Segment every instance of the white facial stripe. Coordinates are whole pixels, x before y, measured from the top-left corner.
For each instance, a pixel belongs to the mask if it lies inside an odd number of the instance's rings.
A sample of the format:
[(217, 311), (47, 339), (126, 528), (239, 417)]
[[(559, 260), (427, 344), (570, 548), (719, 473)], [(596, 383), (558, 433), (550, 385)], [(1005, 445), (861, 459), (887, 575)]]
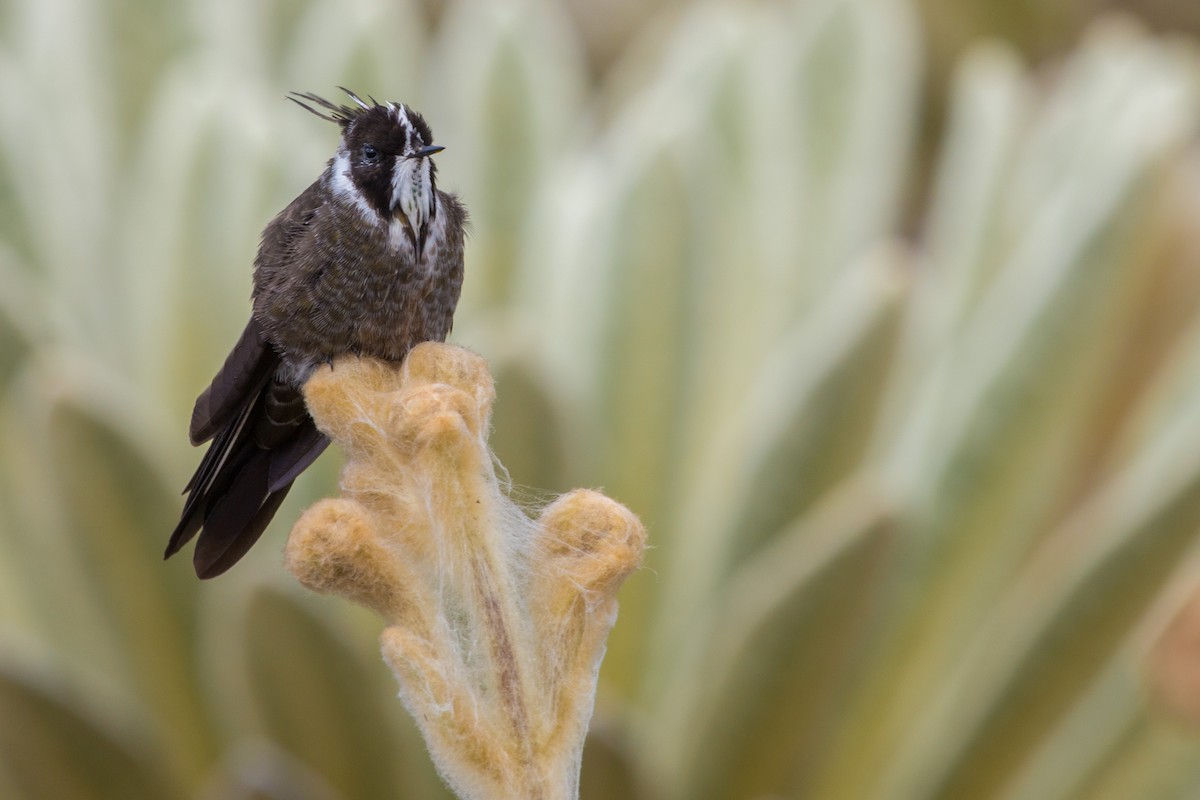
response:
[(354, 183), (350, 174), (350, 155), (343, 142), (335, 156), (332, 171), (332, 180), (331, 189), (335, 195), (341, 197), (355, 205), (367, 220), (371, 222), (379, 222), (379, 214), (370, 205), (358, 187)]
[(392, 209), (399, 208), (408, 219), (413, 230), (420, 231), (432, 214), (434, 200), (431, 176), (431, 165), (427, 158), (408, 158), (397, 156), (393, 171), (392, 190)]
[(389, 103), (389, 108), (401, 126), (407, 130), (412, 130), (411, 122), (408, 116), (406, 106)]
[(394, 217), (389, 227), (389, 245), (393, 251), (397, 251), (412, 259), (413, 266), (424, 271), (432, 269), (438, 265), (441, 248), (448, 243), (447, 214), (439, 214), (428, 224), (429, 226), (422, 251), (417, 252), (413, 242), (409, 235), (403, 220)]
[(420, 135), (414, 127), (408, 114), (408, 106), (401, 104), (389, 103), (388, 107), (394, 117), (406, 133), (405, 148), (410, 151), (414, 150), (420, 145), (429, 144), (422, 141)]
[[(391, 207), (393, 211), (399, 209), (405, 216), (412, 230), (419, 232), (429, 221), (432, 216), (435, 201), (432, 180), (432, 165), (427, 158), (409, 158), (397, 156), (393, 167)], [(372, 224), (388, 224), (390, 246), (395, 249), (410, 245), (402, 223), (393, 217), (389, 222), (371, 205), (353, 180), (351, 174), (350, 154), (343, 141), (336, 154), (332, 166), (330, 188), (334, 195), (357, 208), (364, 218)]]

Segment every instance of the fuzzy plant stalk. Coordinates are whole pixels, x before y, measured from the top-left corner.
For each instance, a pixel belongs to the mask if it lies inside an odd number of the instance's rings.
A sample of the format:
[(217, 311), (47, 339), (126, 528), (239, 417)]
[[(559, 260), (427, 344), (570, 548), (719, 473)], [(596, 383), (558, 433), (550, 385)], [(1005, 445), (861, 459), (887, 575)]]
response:
[(305, 387), (305, 399), (318, 427), (342, 447), (347, 459), (341, 478), (341, 497), (319, 501), (300, 516), (286, 546), (286, 565), (302, 584), (317, 591), (339, 595), (376, 611), (388, 624), (382, 635), (382, 654), (398, 680), (401, 700), (417, 722), (440, 774), (461, 798), (577, 798), (583, 744), (593, 706), (598, 670), (617, 611), (616, 590), (642, 561), (645, 529), (628, 509), (595, 491), (577, 490), (561, 496), (533, 518), (506, 496), (486, 439), (495, 387), (482, 358), (461, 348), (428, 342), (413, 349), (402, 365), (349, 357), (315, 373)]

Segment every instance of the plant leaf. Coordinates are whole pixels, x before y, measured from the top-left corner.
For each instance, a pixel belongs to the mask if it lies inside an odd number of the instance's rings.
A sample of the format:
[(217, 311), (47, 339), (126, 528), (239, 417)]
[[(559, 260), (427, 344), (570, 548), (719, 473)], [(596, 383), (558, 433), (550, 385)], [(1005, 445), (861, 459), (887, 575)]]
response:
[(0, 754), (4, 776), (24, 797), (63, 800), (106, 800), (110, 798), (158, 800), (185, 796), (169, 786), (155, 765), (148, 758), (146, 749), (134, 745), (90, 716), (81, 701), (43, 678), (36, 678), (4, 661), (0, 666)]
[(382, 659), (364, 665), (361, 650), (350, 648), (326, 623), (284, 592), (263, 586), (250, 595), (245, 613), (245, 655), (251, 691), (265, 732), (282, 748), (319, 775), (345, 798), (394, 797), (401, 786), (405, 797), (442, 797), (444, 790), (433, 772), (429, 758), (410, 736), (398, 736), (398, 725), (408, 724)]

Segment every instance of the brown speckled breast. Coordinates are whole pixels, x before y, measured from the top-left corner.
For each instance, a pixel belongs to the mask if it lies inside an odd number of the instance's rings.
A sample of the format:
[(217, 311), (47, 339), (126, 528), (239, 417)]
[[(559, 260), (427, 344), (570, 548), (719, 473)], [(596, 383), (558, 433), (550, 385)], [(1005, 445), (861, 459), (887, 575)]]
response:
[(454, 196), (438, 191), (437, 208), (419, 259), (407, 230), (371, 221), (358, 207), (334, 199), (318, 182), (302, 195), (265, 231), (255, 267), (254, 315), (293, 373), (302, 379), (313, 366), (343, 353), (354, 353), (400, 361), (412, 346), (426, 340), (444, 341), (450, 330), (463, 279), (463, 209)]

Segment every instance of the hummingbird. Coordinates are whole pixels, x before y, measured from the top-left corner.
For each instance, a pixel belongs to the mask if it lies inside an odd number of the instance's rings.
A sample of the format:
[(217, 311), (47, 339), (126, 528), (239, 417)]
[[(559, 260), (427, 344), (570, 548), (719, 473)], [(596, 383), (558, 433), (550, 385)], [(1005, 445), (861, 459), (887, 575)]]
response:
[(169, 558), (199, 533), (192, 560), (198, 578), (212, 578), (226, 571), (252, 547), (275, 514), (297, 476), (321, 454), (329, 443), (306, 410), (301, 388), (311, 374), (346, 353), (400, 362), (413, 346), (424, 341), (444, 341), (450, 331), (463, 280), (466, 210), (456, 196), (437, 189), (433, 155), (441, 151), (423, 117), (405, 104), (364, 99), (342, 87), (352, 105), (339, 105), (311, 93), (291, 93), (287, 98), (342, 130), (338, 149), (322, 174), (265, 227), (254, 263), (251, 319), (213, 380), (195, 402), (188, 433), (193, 446), (212, 441), (184, 492), (188, 497), (163, 557)]

